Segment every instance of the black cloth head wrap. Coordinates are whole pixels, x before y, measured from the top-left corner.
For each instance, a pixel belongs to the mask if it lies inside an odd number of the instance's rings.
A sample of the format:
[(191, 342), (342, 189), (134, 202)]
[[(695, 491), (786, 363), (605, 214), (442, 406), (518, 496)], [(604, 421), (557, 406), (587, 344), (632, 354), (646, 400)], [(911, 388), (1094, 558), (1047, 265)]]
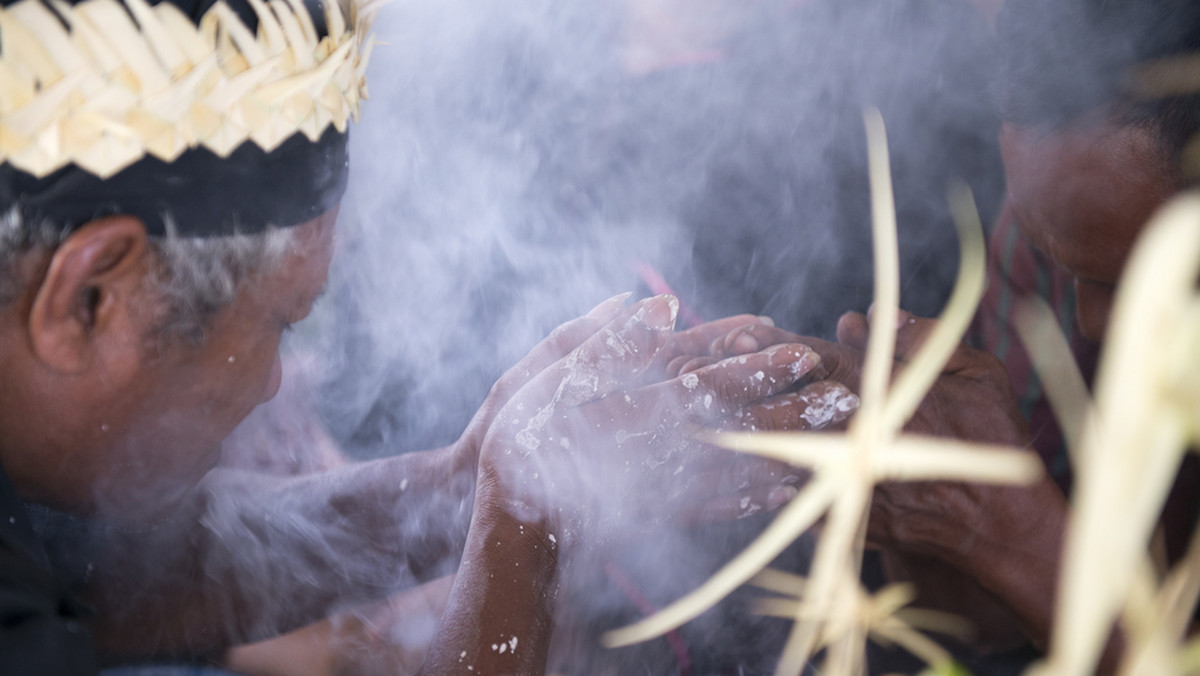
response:
[[(270, 226), (289, 227), (311, 220), (334, 206), (344, 194), (348, 177), (348, 135), (330, 126), (315, 143), (299, 132), (269, 153), (249, 140), (224, 159), (203, 147), (187, 150), (171, 163), (148, 155), (105, 180), (72, 164), (39, 179), (6, 163), (0, 165), (0, 211), (15, 210), (29, 226), (47, 223), (70, 231), (96, 218), (125, 213), (142, 219), (150, 236), (166, 235), (168, 220), (175, 235), (201, 237), (258, 233)], [(170, 0), (197, 22), (215, 0)], [(258, 22), (247, 2), (227, 2), (253, 32)], [(311, 0), (307, 4), (319, 34), (325, 33), (323, 8)], [(4, 0), (5, 6), (16, 0)]]

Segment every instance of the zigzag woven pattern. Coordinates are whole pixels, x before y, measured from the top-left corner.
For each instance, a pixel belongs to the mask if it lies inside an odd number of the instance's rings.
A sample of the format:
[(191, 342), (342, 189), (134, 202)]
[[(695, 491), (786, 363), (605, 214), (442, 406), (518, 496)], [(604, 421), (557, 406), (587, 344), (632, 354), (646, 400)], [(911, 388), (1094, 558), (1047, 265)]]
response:
[(299, 131), (314, 141), (331, 125), (343, 132), (366, 96), (365, 73), (372, 41), (367, 35), (378, 6), (353, 0), (343, 9), (336, 0), (325, 2), (328, 36), (319, 39), (312, 19), (301, 0), (248, 0), (260, 20), (256, 36), (223, 1), (212, 6), (197, 25), (168, 1), (152, 7), (144, 0), (88, 0), (72, 6), (60, 0), (23, 0), (0, 11), (0, 160), (40, 178), (72, 162), (104, 179), (148, 155), (170, 162), (186, 150), (203, 146), (224, 158), (248, 140), (269, 151)]

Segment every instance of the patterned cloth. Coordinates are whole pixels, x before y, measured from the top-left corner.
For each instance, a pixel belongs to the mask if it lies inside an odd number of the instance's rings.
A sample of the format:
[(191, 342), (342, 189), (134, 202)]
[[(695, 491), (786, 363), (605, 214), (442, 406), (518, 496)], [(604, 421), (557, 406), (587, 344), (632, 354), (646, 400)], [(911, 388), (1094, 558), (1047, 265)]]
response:
[(973, 324), (971, 341), (974, 346), (992, 353), (1004, 363), (1023, 416), (1029, 425), (1033, 443), (1054, 480), (1066, 491), (1071, 484), (1071, 474), (1064, 438), (1046, 398), (1041, 382), (1034, 371), (1030, 357), (1016, 331), (1014, 317), (1016, 310), (1024, 300), (1040, 298), (1054, 310), (1086, 381), (1090, 385), (1097, 361), (1099, 345), (1080, 336), (1075, 318), (1076, 301), (1072, 277), (1033, 246), (1021, 233), (1012, 211), (1006, 206), (990, 238), (988, 260), (988, 286)]

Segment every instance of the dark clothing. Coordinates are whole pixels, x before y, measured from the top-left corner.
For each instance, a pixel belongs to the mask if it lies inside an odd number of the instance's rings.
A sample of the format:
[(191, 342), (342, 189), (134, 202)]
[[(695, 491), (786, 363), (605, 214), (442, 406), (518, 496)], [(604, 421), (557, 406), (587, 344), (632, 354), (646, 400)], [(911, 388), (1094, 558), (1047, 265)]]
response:
[(52, 571), (45, 553), (32, 528), (29, 517), (6, 474), (0, 467), (0, 672), (6, 676), (46, 676), (95, 674), (97, 670), (91, 637), (84, 620), (89, 612), (67, 593)]

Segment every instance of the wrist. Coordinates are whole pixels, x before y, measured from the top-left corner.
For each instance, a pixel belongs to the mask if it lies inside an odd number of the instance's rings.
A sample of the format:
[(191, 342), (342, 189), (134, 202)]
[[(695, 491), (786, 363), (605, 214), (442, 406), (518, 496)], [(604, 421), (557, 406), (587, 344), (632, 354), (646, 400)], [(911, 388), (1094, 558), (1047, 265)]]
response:
[(559, 582), (557, 544), (546, 529), (544, 520), (530, 521), (507, 507), (502, 495), (495, 495), (495, 488), (483, 482), (479, 485), (467, 544), (437, 635), (426, 658), (423, 673), (459, 673), (466, 666), (475, 673), (543, 673)]
[(1068, 503), (1057, 486), (1048, 478), (1030, 487), (1005, 489), (996, 492), (997, 499), (983, 504), (976, 520), (966, 522), (957, 542), (941, 542), (939, 556), (971, 578), (1005, 604), (1016, 616), (1029, 639), (1041, 650), (1046, 646), (1052, 622)]
[(986, 568), (993, 562), (1011, 559), (1042, 560), (1057, 562), (1067, 515), (1067, 502), (1059, 489), (1047, 478), (1031, 486), (1002, 488), (988, 490), (992, 499), (978, 503), (968, 518), (962, 519), (956, 531), (931, 543), (939, 552), (943, 559), (965, 569)]
[(534, 499), (534, 493), (527, 490), (515, 490), (492, 472), (481, 470), (476, 480), (473, 516), (473, 521), (489, 524), (496, 528), (516, 530), (520, 534), (531, 534), (540, 533), (557, 538), (558, 520), (553, 517), (549, 508), (540, 500)]

